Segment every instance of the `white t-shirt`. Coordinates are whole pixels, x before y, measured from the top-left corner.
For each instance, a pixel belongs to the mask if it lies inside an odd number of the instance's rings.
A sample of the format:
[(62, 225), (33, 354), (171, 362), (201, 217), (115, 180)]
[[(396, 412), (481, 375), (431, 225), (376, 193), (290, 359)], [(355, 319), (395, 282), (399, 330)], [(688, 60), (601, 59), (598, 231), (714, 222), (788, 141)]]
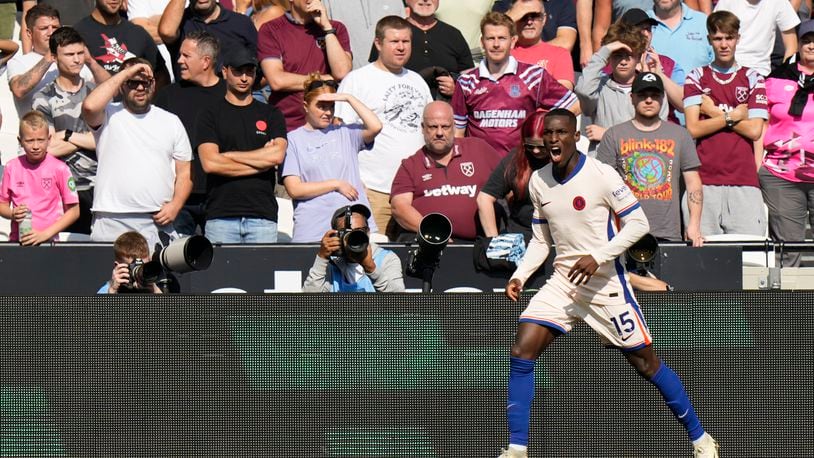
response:
[[(375, 139), (373, 149), (359, 152), (360, 175), (363, 182), (369, 189), (389, 194), (391, 185), (401, 161), (414, 153), (424, 145), (421, 123), (424, 108), (432, 99), (429, 88), (422, 78), (415, 72), (405, 69), (398, 75), (380, 69), (371, 63), (348, 74), (339, 87), (338, 92), (352, 94), (375, 113), (383, 124), (383, 129)], [(336, 104), (335, 116), (342, 118), (345, 123), (349, 124), (361, 122), (359, 117), (349, 104), (340, 102)]]
[(755, 4), (751, 4), (748, 0), (719, 0), (714, 11), (730, 11), (740, 19), (740, 38), (736, 50), (736, 60), (740, 65), (754, 69), (765, 77), (770, 73), (770, 57), (775, 41), (775, 30), (786, 31), (792, 29), (801, 22), (788, 0), (762, 0)]
[(182, 123), (176, 115), (154, 106), (145, 114), (136, 115), (126, 110), (121, 103), (111, 103), (105, 108), (105, 122), (93, 132), (96, 139), (98, 164), (93, 206), (92, 211), (119, 213), (142, 213), (158, 211), (163, 204), (171, 200), (174, 194), (175, 174), (175, 161), (191, 161), (192, 155), (190, 143)]
[[(14, 98), (15, 106), (17, 111), (18, 117), (20, 117), (32, 110), (33, 96), (49, 83), (55, 80), (58, 75), (57, 64), (53, 62), (38, 84), (25, 96), (20, 99)], [(14, 77), (22, 74), (28, 71), (36, 65), (44, 56), (33, 51), (27, 54), (16, 54), (8, 63), (8, 79), (9, 81)], [(80, 75), (85, 81), (92, 83), (94, 82), (93, 74), (87, 66), (83, 66)]]

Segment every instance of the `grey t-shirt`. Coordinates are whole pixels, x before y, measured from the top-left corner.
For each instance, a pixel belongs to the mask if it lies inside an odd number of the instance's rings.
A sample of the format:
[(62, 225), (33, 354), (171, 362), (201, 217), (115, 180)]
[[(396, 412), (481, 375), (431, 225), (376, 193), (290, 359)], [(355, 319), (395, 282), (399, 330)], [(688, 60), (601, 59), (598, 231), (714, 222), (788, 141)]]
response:
[(639, 130), (633, 125), (633, 121), (628, 121), (612, 127), (606, 131), (597, 150), (597, 159), (614, 167), (618, 171), (639, 201), (650, 223), (650, 233), (659, 239), (682, 241), (680, 213), (679, 176), (682, 172), (700, 167), (701, 163), (698, 157), (693, 139), (685, 128), (671, 122), (663, 121), (659, 128), (649, 132)]
[[(85, 81), (82, 87), (75, 93), (62, 90), (57, 84), (55, 80), (34, 95), (32, 109), (42, 113), (56, 132), (68, 130), (78, 133), (88, 132), (89, 128), (81, 117), (82, 102), (95, 87), (92, 83)], [(95, 151), (79, 149), (75, 152), (61, 158), (69, 167), (76, 183), (77, 190), (86, 190), (91, 188), (95, 179), (97, 168), (97, 160)]]

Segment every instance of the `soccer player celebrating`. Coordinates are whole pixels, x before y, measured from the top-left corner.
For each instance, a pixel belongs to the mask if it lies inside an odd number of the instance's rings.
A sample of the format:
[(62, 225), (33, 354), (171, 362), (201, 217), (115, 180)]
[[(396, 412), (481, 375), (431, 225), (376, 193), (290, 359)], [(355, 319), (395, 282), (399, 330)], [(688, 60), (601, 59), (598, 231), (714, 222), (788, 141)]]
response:
[[(544, 122), (543, 139), (551, 163), (533, 174), (529, 184), (529, 193), (534, 209), (532, 222), (534, 234), (525, 256), (506, 287), (506, 296), (517, 302), (524, 283), (547, 258), (552, 244), (556, 244), (555, 271), (521, 314), (515, 341), (511, 350), (507, 408), (507, 417), (510, 434), (509, 446), (499, 458), (526, 457), (531, 407), (534, 391), (534, 365), (537, 358), (555, 338), (569, 331), (577, 321), (583, 321), (597, 332), (604, 344), (618, 348), (640, 375), (657, 387), (668, 406), (687, 431), (693, 443), (695, 458), (718, 457), (718, 444), (703, 429), (679, 377), (657, 357), (652, 347), (650, 333), (630, 286), (628, 277), (618, 257), (649, 230), (648, 221), (637, 200), (613, 168), (578, 152), (575, 145), (579, 137), (575, 115), (566, 109), (555, 109), (548, 113)], [(613, 222), (621, 218), (621, 231)]]

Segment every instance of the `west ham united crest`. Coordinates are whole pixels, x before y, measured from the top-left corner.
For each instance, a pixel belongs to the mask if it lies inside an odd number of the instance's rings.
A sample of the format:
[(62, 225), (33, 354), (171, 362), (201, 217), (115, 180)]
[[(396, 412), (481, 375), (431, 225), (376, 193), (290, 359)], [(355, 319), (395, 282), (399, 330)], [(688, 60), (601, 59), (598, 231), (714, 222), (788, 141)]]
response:
[(50, 178), (43, 178), (41, 179), (41, 183), (42, 189), (47, 190), (48, 190), (52, 187), (53, 183), (53, 178), (48, 177)]
[(510, 86), (509, 95), (512, 97), (516, 98), (520, 96), (521, 94), (521, 90), (519, 85), (517, 84), (513, 84)]
[(736, 87), (736, 98), (739, 103), (745, 103), (748, 99), (748, 88), (744, 87)]
[(460, 164), (461, 171), (464, 175), (468, 177), (472, 177), (475, 174), (474, 165), (472, 162), (464, 162)]

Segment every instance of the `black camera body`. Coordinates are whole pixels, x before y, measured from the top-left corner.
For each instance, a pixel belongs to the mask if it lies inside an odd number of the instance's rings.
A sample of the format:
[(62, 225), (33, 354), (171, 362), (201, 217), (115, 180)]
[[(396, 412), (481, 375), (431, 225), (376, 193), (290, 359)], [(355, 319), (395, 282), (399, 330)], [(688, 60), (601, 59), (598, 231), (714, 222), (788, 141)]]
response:
[(142, 287), (155, 284), (158, 281), (163, 269), (160, 263), (156, 261), (150, 261), (146, 262), (138, 257), (128, 265), (130, 281), (130, 285), (138, 285)]
[(343, 229), (337, 229), (336, 237), (340, 239), (340, 249), (331, 255), (342, 257), (350, 256), (356, 258), (364, 253), (368, 250), (369, 242), (369, 236), (366, 230), (362, 229), (351, 229), (352, 225), (352, 210), (350, 206), (345, 209), (344, 220), (345, 224)]

